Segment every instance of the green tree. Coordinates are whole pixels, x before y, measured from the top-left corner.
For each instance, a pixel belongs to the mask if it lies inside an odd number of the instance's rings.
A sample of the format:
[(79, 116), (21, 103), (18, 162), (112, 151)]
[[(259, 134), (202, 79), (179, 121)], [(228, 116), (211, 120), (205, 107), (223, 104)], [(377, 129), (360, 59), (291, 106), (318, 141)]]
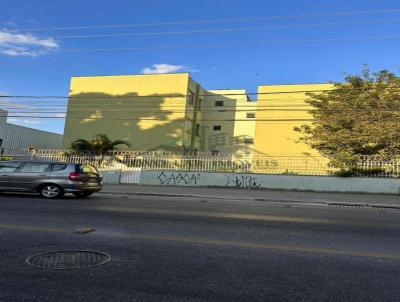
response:
[(107, 135), (103, 134), (98, 134), (89, 140), (83, 139), (78, 139), (72, 142), (70, 147), (74, 152), (83, 153), (88, 153), (94, 155), (103, 155), (110, 151), (116, 150), (118, 145), (124, 145), (129, 147), (130, 145), (129, 143), (123, 140), (111, 140)]
[(355, 167), (359, 155), (378, 155), (385, 159), (392, 159), (400, 154), (400, 77), (386, 70), (372, 73), (366, 68), (360, 76), (348, 75), (343, 83), (333, 83), (335, 89), (321, 93), (309, 93), (306, 102), (314, 108), (310, 112), (314, 119), (311, 125), (303, 125), (294, 129), (302, 134), (300, 140), (329, 158), (336, 167), (343, 169)]

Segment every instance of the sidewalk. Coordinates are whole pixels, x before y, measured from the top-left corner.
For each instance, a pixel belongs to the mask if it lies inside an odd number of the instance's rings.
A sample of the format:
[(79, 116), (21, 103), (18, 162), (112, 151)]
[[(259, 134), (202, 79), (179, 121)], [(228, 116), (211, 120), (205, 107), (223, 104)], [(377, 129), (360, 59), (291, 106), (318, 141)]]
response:
[(251, 201), (269, 201), (288, 202), (311, 203), (327, 204), (334, 203), (343, 203), (369, 205), (380, 205), (398, 207), (400, 210), (400, 196), (390, 195), (366, 194), (330, 193), (312, 192), (289, 191), (273, 190), (256, 190), (229, 188), (188, 187), (170, 186), (156, 186), (134, 185), (105, 185), (101, 193), (106, 194), (114, 194), (146, 196), (165, 196), (188, 197), (209, 198), (220, 199)]

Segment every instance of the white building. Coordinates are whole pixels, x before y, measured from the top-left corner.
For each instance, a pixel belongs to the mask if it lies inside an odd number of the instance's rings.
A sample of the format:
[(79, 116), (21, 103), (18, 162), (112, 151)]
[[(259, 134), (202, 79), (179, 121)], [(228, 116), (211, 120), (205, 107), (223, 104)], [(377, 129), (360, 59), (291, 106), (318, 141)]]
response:
[(62, 140), (63, 136), (59, 134), (38, 130), (25, 127), (8, 123), (7, 124), (7, 120), (8, 112), (0, 109), (0, 147), (5, 149), (6, 151), (11, 150), (27, 149), (30, 145), (35, 147), (35, 149), (60, 149), (62, 145)]

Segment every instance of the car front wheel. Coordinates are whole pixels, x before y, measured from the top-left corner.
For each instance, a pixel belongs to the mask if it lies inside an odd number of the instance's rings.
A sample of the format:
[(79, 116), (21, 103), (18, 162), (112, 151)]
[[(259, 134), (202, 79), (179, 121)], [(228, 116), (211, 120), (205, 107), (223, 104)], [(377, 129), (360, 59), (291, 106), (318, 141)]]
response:
[(78, 198), (83, 198), (88, 197), (94, 193), (95, 192), (85, 191), (83, 192), (74, 192), (73, 195), (74, 195)]
[(40, 196), (47, 199), (53, 199), (60, 198), (64, 195), (64, 191), (63, 188), (57, 185), (51, 184), (42, 185), (39, 191)]

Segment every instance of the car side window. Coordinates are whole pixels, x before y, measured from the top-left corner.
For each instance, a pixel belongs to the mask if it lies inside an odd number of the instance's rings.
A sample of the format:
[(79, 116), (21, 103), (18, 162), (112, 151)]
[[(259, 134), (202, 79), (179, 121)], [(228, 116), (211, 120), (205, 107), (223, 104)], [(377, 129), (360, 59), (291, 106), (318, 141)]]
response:
[(0, 172), (13, 172), (17, 169), (20, 164), (21, 163), (11, 162), (2, 162), (4, 163), (0, 163)]
[(53, 164), (52, 167), (51, 171), (54, 172), (59, 172), (65, 170), (67, 166), (66, 164)]
[(27, 163), (21, 168), (20, 172), (25, 173), (39, 173), (46, 172), (49, 168), (50, 164), (44, 163)]

